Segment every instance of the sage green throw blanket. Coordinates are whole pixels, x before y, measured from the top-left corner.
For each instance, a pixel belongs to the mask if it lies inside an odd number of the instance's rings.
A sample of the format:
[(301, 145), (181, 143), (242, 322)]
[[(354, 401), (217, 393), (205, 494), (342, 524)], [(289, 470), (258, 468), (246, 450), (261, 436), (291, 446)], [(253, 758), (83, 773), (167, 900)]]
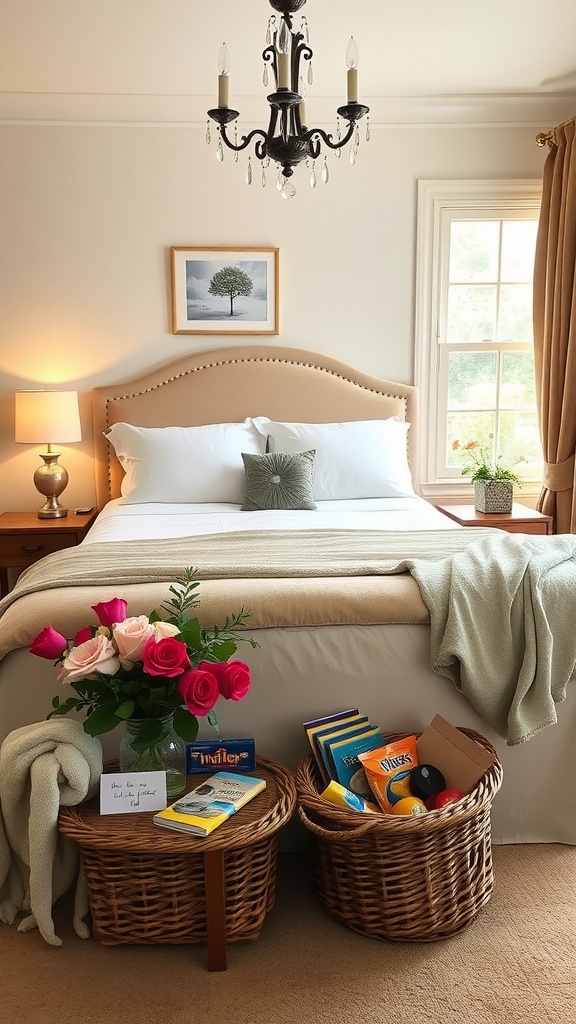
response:
[[(94, 587), (94, 603), (99, 600), (98, 587), (113, 584), (117, 596), (126, 596), (122, 587), (142, 583), (163, 583), (177, 579), (185, 566), (197, 566), (198, 578), (225, 582), (235, 576), (245, 582), (245, 605), (250, 608), (250, 593), (266, 594), (266, 581), (281, 577), (305, 578), (312, 587), (315, 578), (338, 578), (339, 591), (349, 577), (382, 577), (382, 588), (390, 574), (411, 573), (430, 612), (432, 670), (454, 682), (483, 719), (512, 745), (520, 744), (556, 721), (555, 704), (563, 700), (576, 663), (576, 536), (541, 537), (513, 535), (494, 529), (452, 529), (444, 531), (397, 532), (350, 530), (242, 532), (158, 541), (136, 541), (89, 544), (47, 556), (24, 572), (13, 591), (0, 604), (0, 614), (25, 595), (47, 590), (46, 619), (37, 627), (52, 623), (49, 601), (51, 588)], [(0, 619), (0, 650), (9, 650)], [(329, 604), (324, 586), (322, 601)], [(331, 622), (328, 607), (324, 621)]]

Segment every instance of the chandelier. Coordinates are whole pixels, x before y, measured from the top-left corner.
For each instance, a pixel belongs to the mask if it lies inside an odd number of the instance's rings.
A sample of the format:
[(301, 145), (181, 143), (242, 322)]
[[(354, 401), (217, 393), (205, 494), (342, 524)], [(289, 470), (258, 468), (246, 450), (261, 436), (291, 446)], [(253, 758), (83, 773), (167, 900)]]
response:
[[(326, 184), (330, 176), (326, 155), (329, 149), (339, 158), (343, 147), (350, 143), (349, 160), (354, 165), (360, 141), (358, 122), (369, 113), (369, 108), (358, 102), (358, 49), (352, 36), (346, 50), (347, 76), (347, 103), (337, 109), (338, 120), (335, 135), (316, 127), (308, 128), (305, 103), (307, 86), (313, 83), (312, 50), (310, 46), (307, 19), (302, 17), (299, 29), (294, 28), (293, 15), (303, 7), (307, 0), (269, 0), (270, 5), (278, 14), (269, 16), (265, 46), (262, 55), (264, 63), (263, 84), (268, 88), (270, 68), (276, 90), (266, 97), (271, 109), (267, 131), (257, 128), (238, 139), (237, 120), (240, 112), (229, 107), (230, 59), (226, 43), (222, 44), (218, 57), (218, 106), (206, 112), (217, 125), (216, 159), (221, 162), (224, 157), (224, 145), (234, 152), (234, 159), (253, 142), (254, 155), (262, 164), (261, 183), (266, 184), (266, 170), (272, 160), (277, 166), (276, 186), (282, 197), (288, 199), (295, 195), (296, 189), (291, 179), (297, 166), (304, 160), (310, 169), (309, 183), (313, 189), (317, 184), (316, 161), (323, 156), (320, 180)], [(249, 155), (246, 176), (247, 183), (252, 184), (252, 163)], [(205, 141), (212, 142), (209, 121)], [(234, 124), (233, 138), (228, 133), (227, 126)], [(367, 117), (366, 139), (370, 137)]]

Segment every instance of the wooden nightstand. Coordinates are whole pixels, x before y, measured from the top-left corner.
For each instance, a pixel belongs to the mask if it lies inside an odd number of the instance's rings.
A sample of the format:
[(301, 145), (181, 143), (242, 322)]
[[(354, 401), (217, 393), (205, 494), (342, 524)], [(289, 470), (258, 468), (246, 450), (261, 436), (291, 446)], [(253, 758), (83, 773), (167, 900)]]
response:
[(23, 569), (50, 553), (78, 545), (82, 541), (97, 515), (97, 509), (85, 515), (77, 515), (71, 512), (65, 517), (57, 519), (40, 519), (35, 512), (5, 512), (0, 515), (0, 597), (5, 596), (8, 591), (8, 568)]
[(476, 510), (473, 504), (457, 505), (436, 505), (437, 509), (460, 525), (468, 527), (494, 527), (510, 533), (517, 533), (546, 535), (552, 533), (553, 518), (543, 514), (536, 510), (518, 503), (513, 503), (511, 513), (483, 513)]

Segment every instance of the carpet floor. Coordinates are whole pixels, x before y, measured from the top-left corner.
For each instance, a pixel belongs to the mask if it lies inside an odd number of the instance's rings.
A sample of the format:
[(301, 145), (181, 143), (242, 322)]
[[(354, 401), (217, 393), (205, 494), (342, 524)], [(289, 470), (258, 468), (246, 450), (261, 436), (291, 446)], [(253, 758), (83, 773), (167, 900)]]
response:
[(80, 940), (71, 929), (71, 896), (64, 897), (55, 909), (56, 932), (65, 940), (62, 947), (49, 947), (36, 931), (21, 935), (14, 926), (0, 925), (0, 1019), (3, 1024), (210, 1024), (550, 1024), (576, 1024), (576, 848), (558, 845), (495, 847), (495, 888), (491, 901), (466, 931), (445, 941), (427, 944), (379, 942), (353, 933), (328, 916), (313, 893), (308, 855), (285, 853), (280, 856), (277, 899), (257, 941), (230, 944), (228, 971), (214, 974), (207, 971), (204, 945), (100, 947), (93, 939)]

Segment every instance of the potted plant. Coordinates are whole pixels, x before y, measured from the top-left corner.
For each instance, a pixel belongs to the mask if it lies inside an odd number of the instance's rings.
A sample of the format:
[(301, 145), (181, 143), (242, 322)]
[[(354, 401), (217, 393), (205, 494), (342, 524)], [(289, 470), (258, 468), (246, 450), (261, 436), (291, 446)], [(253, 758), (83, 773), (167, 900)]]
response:
[[(463, 445), (458, 439), (452, 443), (452, 450), (463, 453), (468, 461), (462, 468), (462, 476), (469, 476), (474, 485), (475, 510), (486, 513), (506, 513), (512, 510), (514, 484), (521, 486), (521, 480), (512, 468), (506, 468), (501, 464), (502, 455), (495, 456), (492, 445), (483, 445), (479, 440), (472, 440)], [(522, 457), (516, 462), (522, 462)]]

